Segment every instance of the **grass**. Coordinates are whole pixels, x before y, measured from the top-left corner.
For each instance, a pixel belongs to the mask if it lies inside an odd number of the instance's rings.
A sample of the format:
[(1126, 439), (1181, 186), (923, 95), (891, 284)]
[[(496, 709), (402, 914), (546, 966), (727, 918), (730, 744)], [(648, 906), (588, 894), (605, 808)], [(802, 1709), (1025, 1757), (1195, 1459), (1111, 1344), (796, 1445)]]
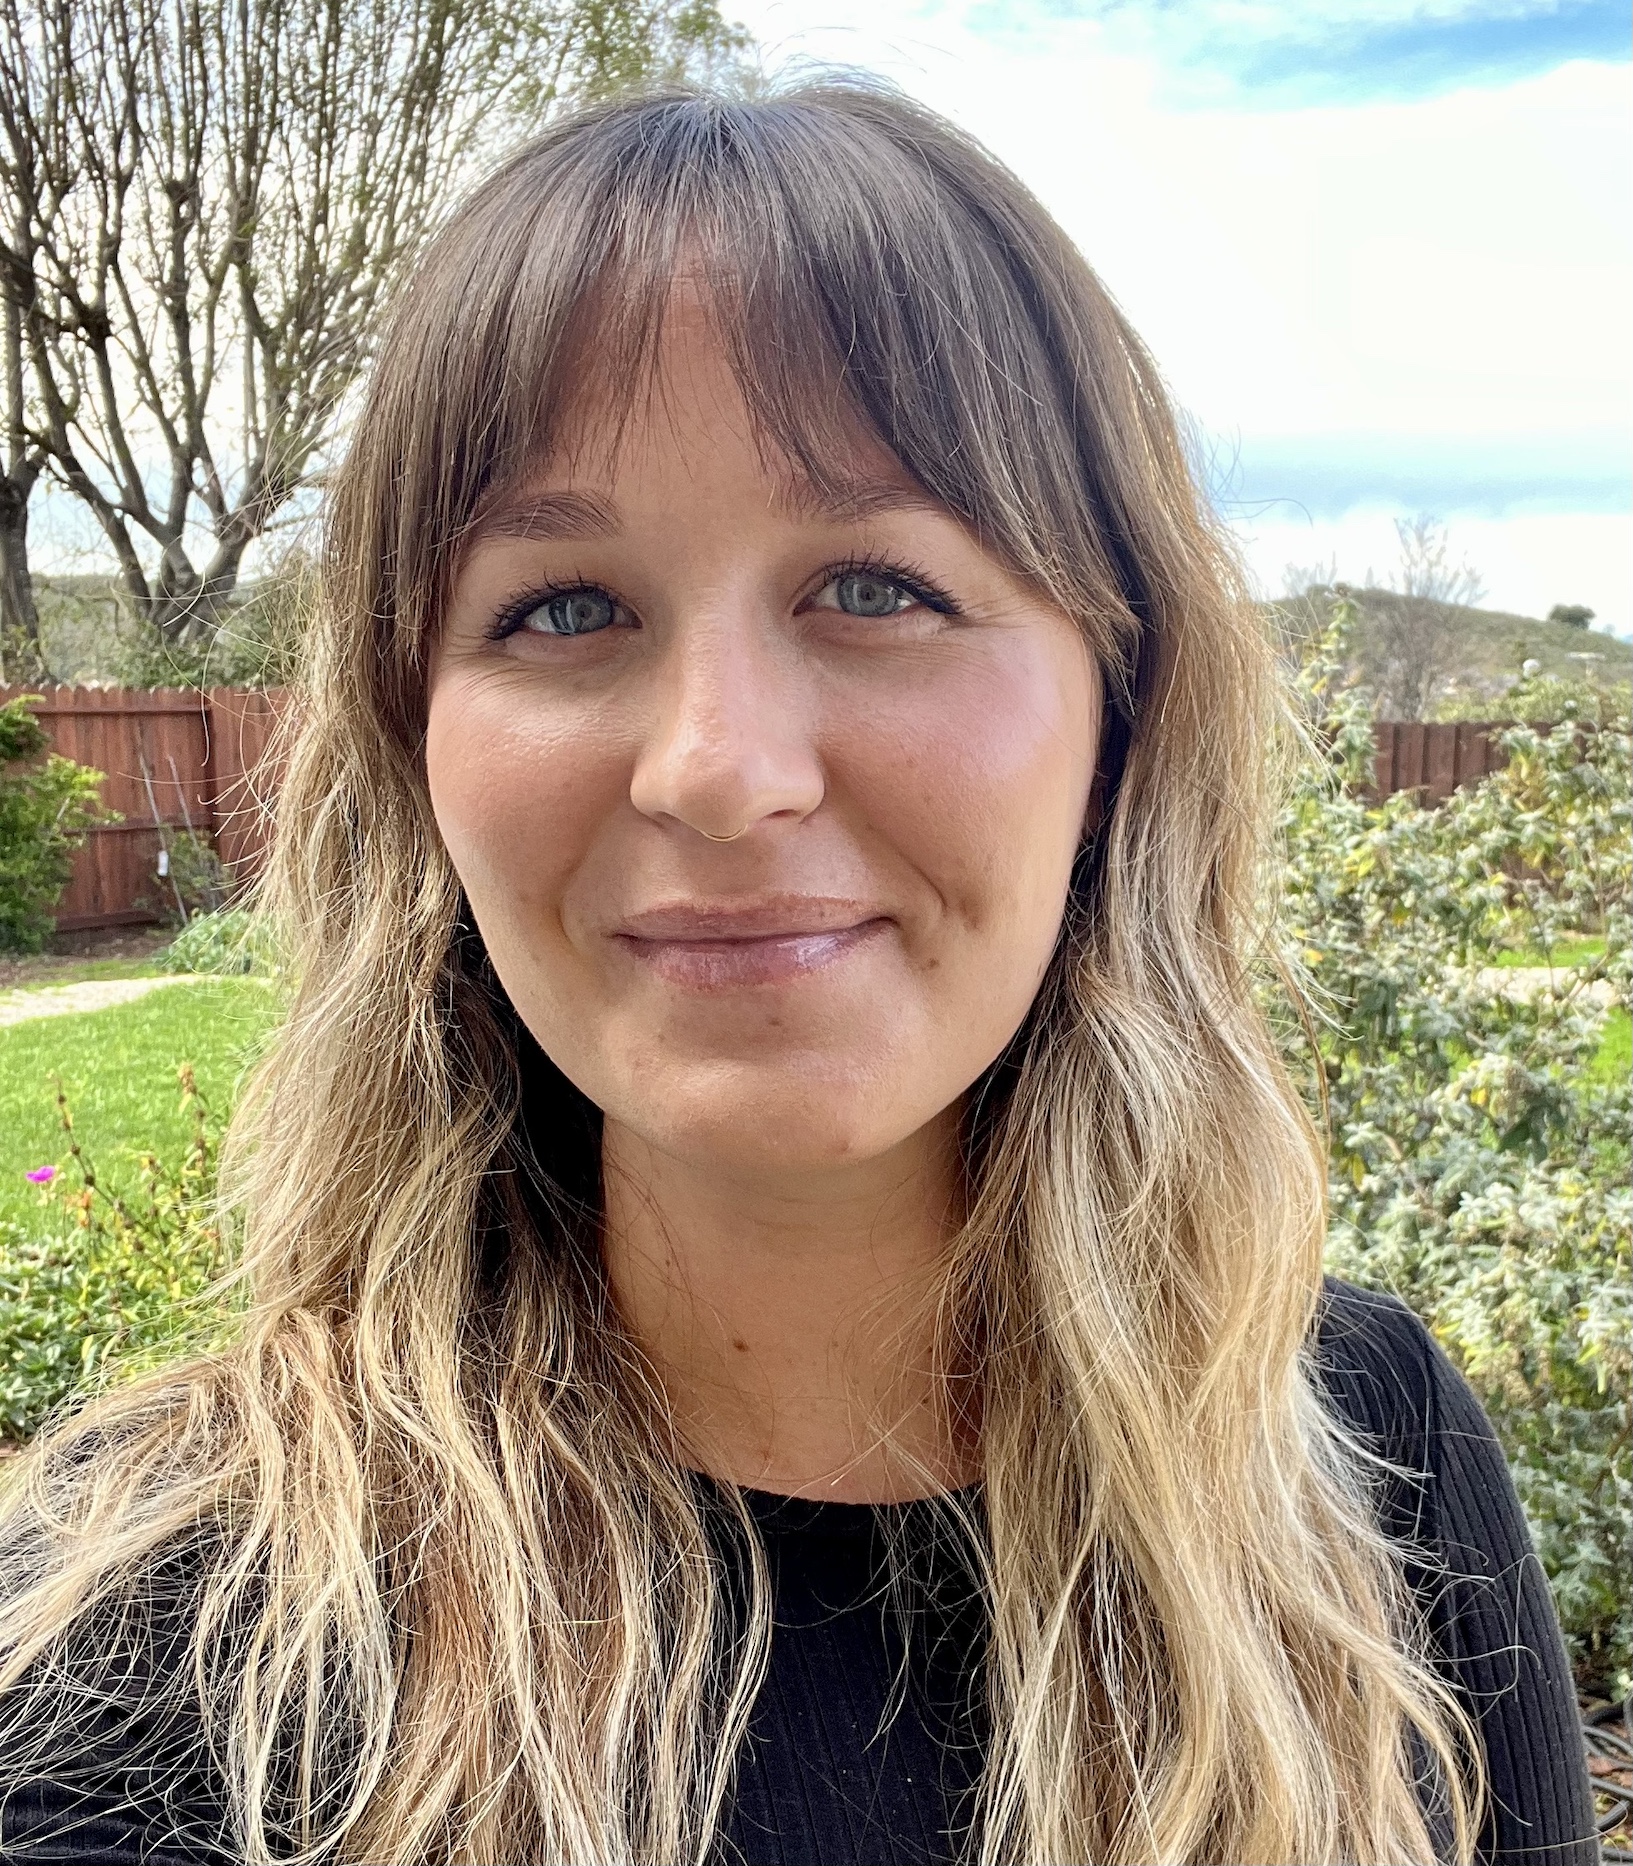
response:
[(217, 979), (165, 987), (131, 1003), (80, 1014), (43, 1017), (0, 1028), (0, 1217), (33, 1227), (42, 1196), (23, 1176), (33, 1168), (67, 1159), (51, 1076), (60, 1074), (82, 1146), (98, 1171), (112, 1185), (133, 1183), (136, 1155), (147, 1149), (176, 1158), (190, 1137), (180, 1111), (176, 1067), (184, 1061), (193, 1063), (201, 1092), (217, 1116), (230, 1110), (238, 1080), (277, 1020), (278, 998), (268, 984), (256, 979)]
[[(1545, 967), (1564, 968), (1592, 964), (1604, 958), (1606, 943), (1601, 936), (1561, 940), (1548, 952), (1537, 950), (1516, 950), (1496, 955), (1491, 962), (1495, 967), (1508, 969)], [(1626, 1009), (1614, 1008), (1609, 1013), (1600, 1047), (1588, 1070), (1593, 1079), (1608, 1083), (1626, 1078), (1633, 1066), (1633, 1018)]]
[(126, 930), (112, 930), (105, 941), (93, 938), (94, 943), (86, 948), (74, 934), (49, 942), (47, 950), (33, 955), (0, 949), (0, 991), (144, 977), (157, 974), (159, 955), (175, 935), (169, 927), (136, 926)]
[(1491, 962), (1495, 967), (1510, 968), (1569, 967), (1594, 963), (1605, 956), (1605, 941), (1603, 936), (1561, 940), (1548, 953), (1538, 949), (1512, 950), (1497, 955)]
[(1626, 1079), (1633, 1070), (1633, 1017), (1626, 1009), (1612, 1009), (1607, 1022), (1604, 1036), (1591, 1068), (1591, 1073), (1596, 1079), (1607, 1083)]

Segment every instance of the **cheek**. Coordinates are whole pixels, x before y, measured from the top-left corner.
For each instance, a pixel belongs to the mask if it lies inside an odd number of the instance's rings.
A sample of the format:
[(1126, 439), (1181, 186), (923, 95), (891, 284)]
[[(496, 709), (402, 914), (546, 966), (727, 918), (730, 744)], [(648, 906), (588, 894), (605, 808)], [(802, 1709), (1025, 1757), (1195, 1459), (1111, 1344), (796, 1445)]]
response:
[(991, 955), (996, 980), (1004, 968), (1025, 973), (1028, 991), (1055, 941), (1092, 782), (1099, 721), (1098, 680), (1075, 638), (1065, 642), (1004, 639), (891, 711), (889, 721), (856, 708), (847, 735), (852, 769), (874, 768), (857, 786), (874, 805), (869, 816), (890, 843), (909, 852), (940, 897), (954, 928)]
[(438, 828), (490, 947), (521, 925), (534, 935), (540, 928), (539, 904), (556, 900), (617, 780), (616, 761), (595, 755), (596, 734), (558, 728), (536, 704), (527, 704), (498, 681), (467, 681), (451, 675), (432, 686), (426, 745), (427, 781)]

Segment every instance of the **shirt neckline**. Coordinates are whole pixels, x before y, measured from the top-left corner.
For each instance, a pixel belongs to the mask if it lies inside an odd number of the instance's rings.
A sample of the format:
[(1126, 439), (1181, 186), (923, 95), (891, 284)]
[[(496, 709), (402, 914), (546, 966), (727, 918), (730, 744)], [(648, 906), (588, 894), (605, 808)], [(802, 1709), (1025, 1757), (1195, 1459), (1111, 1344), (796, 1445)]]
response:
[(948, 1491), (898, 1501), (860, 1502), (795, 1496), (727, 1482), (698, 1472), (697, 1479), (720, 1492), (735, 1490), (761, 1530), (781, 1534), (813, 1534), (853, 1537), (874, 1535), (884, 1522), (908, 1520), (946, 1503), (975, 1503), (983, 1490), (980, 1482)]

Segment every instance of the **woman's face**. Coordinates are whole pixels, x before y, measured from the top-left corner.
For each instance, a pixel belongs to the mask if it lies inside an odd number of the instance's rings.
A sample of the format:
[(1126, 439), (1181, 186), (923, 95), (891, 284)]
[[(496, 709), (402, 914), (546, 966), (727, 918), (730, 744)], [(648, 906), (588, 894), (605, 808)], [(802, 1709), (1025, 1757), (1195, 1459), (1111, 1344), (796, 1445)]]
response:
[(1100, 722), (1100, 681), (1078, 628), (995, 561), (869, 437), (856, 437), (848, 496), (834, 504), (763, 456), (732, 373), (695, 299), (676, 293), (651, 397), (628, 418), (616, 452), (602, 442), (614, 422), (587, 402), (558, 457), (491, 508), (464, 552), (433, 661), (426, 760), (435, 816), (500, 982), (541, 1046), (605, 1115), (666, 1156), (737, 1172), (797, 1173), (878, 1159), (943, 1123), (1023, 1021), (1053, 950), (1090, 793)]

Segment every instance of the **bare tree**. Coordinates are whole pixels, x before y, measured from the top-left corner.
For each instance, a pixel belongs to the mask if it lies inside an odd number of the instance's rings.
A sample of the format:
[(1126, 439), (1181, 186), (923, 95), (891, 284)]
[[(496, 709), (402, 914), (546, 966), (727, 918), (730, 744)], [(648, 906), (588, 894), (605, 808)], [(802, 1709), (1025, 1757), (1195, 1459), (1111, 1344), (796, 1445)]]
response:
[(46, 464), (46, 448), (29, 429), (28, 373), (23, 344), (24, 307), (8, 288), (9, 282), (0, 265), (0, 368), (4, 375), (4, 436), (0, 451), (0, 685), (12, 678), (32, 679), (43, 665), (39, 635), (39, 623), (28, 559), (29, 502)]
[(1431, 514), (1420, 514), (1410, 519), (1394, 520), (1399, 547), (1399, 563), (1390, 587), (1397, 592), (1442, 604), (1467, 607), (1476, 606), (1486, 593), (1484, 583), (1468, 560), (1452, 561), (1449, 528)]
[(1482, 580), (1467, 560), (1454, 560), (1447, 526), (1431, 515), (1394, 521), (1401, 554), (1387, 590), (1368, 592), (1366, 674), (1374, 690), (1377, 711), (1381, 717), (1425, 718), (1445, 682), (1459, 664), (1469, 624), (1464, 610), (1477, 604), (1485, 592)]
[(694, 62), (733, 56), (745, 43), (705, 0), (261, 0), (0, 0), (0, 131), (7, 212), (0, 262), (16, 321), (18, 460), (42, 459), (97, 519), (134, 610), (173, 643), (209, 635), (238, 579), (246, 552), (319, 464), (344, 396), (365, 363), (382, 298), (477, 160), (568, 94), (595, 93)]
[(14, 87), (32, 91), (42, 122), (59, 121), (64, 100), (56, 90), (61, 74), (30, 57), (28, 41), (13, 32), (14, 19), (8, 14), (0, 21), (0, 135), (0, 321), (0, 370), (3, 374), (3, 450), (0, 454), (0, 681), (12, 676), (33, 677), (42, 667), (38, 617), (28, 559), (28, 525), (31, 498), (46, 465), (47, 449), (31, 422), (34, 405), (25, 332), (33, 309), (37, 214), (26, 204), (52, 207), (32, 146), (11, 134), (11, 104)]

